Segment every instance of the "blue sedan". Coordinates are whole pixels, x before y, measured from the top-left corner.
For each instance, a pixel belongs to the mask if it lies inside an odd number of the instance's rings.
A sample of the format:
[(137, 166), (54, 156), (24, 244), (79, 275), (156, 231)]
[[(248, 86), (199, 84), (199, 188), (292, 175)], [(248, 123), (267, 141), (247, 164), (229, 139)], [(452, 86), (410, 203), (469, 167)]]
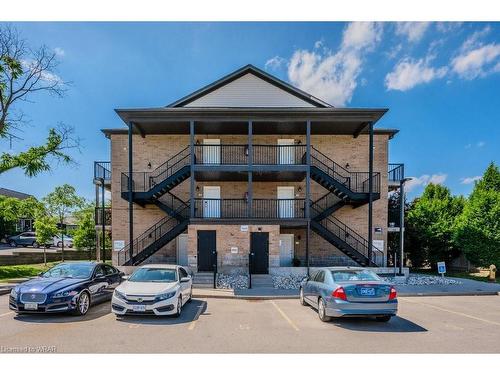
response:
[(19, 313), (48, 313), (71, 312), (76, 315), (86, 315), (91, 305), (111, 299), (114, 288), (120, 284), (123, 274), (118, 270), (110, 265), (94, 262), (68, 262), (59, 264), (35, 278), (20, 284), (11, 290), (9, 301), (9, 308)]
[(302, 305), (310, 305), (317, 309), (319, 318), (324, 322), (329, 321), (333, 317), (348, 317), (373, 316), (379, 321), (387, 322), (397, 314), (398, 303), (396, 290), (394, 286), (384, 281), (371, 270), (357, 267), (331, 267), (320, 269), (309, 278), (304, 279), (300, 288), (300, 301)]

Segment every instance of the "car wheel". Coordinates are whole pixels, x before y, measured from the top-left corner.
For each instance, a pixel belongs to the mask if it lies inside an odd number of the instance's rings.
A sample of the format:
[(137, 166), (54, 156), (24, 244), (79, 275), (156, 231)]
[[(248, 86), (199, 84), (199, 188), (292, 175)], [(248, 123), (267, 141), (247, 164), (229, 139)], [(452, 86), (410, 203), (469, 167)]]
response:
[(306, 306), (307, 304), (304, 298), (304, 293), (303, 288), (300, 288), (299, 297), (300, 303), (302, 306)]
[(385, 316), (377, 316), (376, 319), (377, 321), (382, 322), (389, 322), (391, 318), (390, 314)]
[(321, 321), (326, 322), (330, 321), (331, 319), (331, 317), (327, 316), (326, 313), (326, 308), (324, 300), (321, 297), (318, 302), (318, 315)]
[(17, 243), (14, 241), (10, 241), (10, 243), (9, 243), (11, 247), (17, 247)]
[(60, 240), (57, 244), (58, 249), (59, 248), (62, 248), (62, 243)]
[(32, 247), (35, 248), (39, 248), (40, 246), (40, 245), (36, 240), (34, 243), (33, 241)]
[(173, 315), (176, 317), (180, 317), (182, 309), (182, 296), (179, 296), (177, 303), (176, 309), (176, 313)]
[(86, 314), (87, 314), (88, 311), (90, 307), (90, 297), (88, 293), (86, 292), (82, 292), (78, 298), (76, 302), (76, 308), (74, 311), (74, 315), (82, 316)]
[(188, 303), (192, 301), (193, 290), (192, 286), (191, 286), (189, 298), (187, 301)]

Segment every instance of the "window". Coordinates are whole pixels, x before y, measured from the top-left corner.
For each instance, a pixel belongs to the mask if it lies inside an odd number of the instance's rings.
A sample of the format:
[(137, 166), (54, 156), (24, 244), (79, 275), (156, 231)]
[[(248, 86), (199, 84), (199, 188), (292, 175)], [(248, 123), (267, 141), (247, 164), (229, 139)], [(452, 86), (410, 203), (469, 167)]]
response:
[(100, 265), (99, 264), (96, 268), (95, 273), (95, 277), (103, 277), (105, 274), (102, 266)]
[(183, 278), (188, 277), (188, 274), (185, 269), (184, 269), (180, 267), (179, 266), (179, 270), (180, 278)]
[(316, 275), (314, 281), (322, 283), (324, 282), (324, 271), (319, 271)]
[(145, 267), (139, 268), (129, 277), (128, 281), (135, 282), (165, 282), (165, 283), (177, 281), (177, 273), (175, 269), (159, 268), (150, 268)]
[(353, 281), (377, 281), (381, 280), (374, 272), (367, 270), (344, 270), (340, 271), (331, 271), (334, 282)]
[(107, 265), (103, 265), (104, 269), (105, 275), (112, 275), (117, 273), (117, 270), (111, 266)]

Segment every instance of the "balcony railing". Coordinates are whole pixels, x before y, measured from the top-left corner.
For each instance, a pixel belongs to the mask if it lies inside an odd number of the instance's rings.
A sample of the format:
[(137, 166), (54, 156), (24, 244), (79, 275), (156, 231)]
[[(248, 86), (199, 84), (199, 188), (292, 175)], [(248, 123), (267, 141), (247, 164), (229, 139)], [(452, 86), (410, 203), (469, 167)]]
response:
[(305, 216), (305, 199), (253, 199), (251, 213), (249, 210), (249, 201), (246, 199), (219, 199), (197, 198), (195, 201), (195, 218), (210, 219), (255, 219), (303, 219)]
[(404, 178), (404, 164), (400, 163), (389, 163), (388, 166), (388, 180), (391, 181), (402, 181)]
[(111, 180), (111, 162), (107, 161), (95, 161), (94, 164), (94, 177), (95, 181), (96, 179)]
[[(103, 209), (100, 207), (95, 207), (95, 225), (103, 225), (103, 219), (102, 221), (103, 215)], [(104, 210), (104, 225), (108, 226), (111, 225), (111, 207), (105, 207)]]
[[(218, 145), (198, 144), (194, 146), (195, 158), (195, 163), (201, 165), (247, 165), (249, 161), (249, 147), (245, 144), (224, 144)], [(298, 165), (305, 164), (306, 145), (253, 145), (253, 164), (258, 165)]]

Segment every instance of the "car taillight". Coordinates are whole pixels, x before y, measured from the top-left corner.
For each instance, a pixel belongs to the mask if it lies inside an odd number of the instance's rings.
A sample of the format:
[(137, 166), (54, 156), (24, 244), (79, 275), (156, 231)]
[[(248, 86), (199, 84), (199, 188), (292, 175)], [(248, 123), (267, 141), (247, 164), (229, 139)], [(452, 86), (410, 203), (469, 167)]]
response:
[(346, 301), (347, 299), (345, 291), (342, 287), (339, 287), (332, 292), (332, 297), (341, 299)]
[(391, 286), (389, 297), (389, 300), (392, 300), (397, 298), (397, 292), (395, 288), (396, 287)]

